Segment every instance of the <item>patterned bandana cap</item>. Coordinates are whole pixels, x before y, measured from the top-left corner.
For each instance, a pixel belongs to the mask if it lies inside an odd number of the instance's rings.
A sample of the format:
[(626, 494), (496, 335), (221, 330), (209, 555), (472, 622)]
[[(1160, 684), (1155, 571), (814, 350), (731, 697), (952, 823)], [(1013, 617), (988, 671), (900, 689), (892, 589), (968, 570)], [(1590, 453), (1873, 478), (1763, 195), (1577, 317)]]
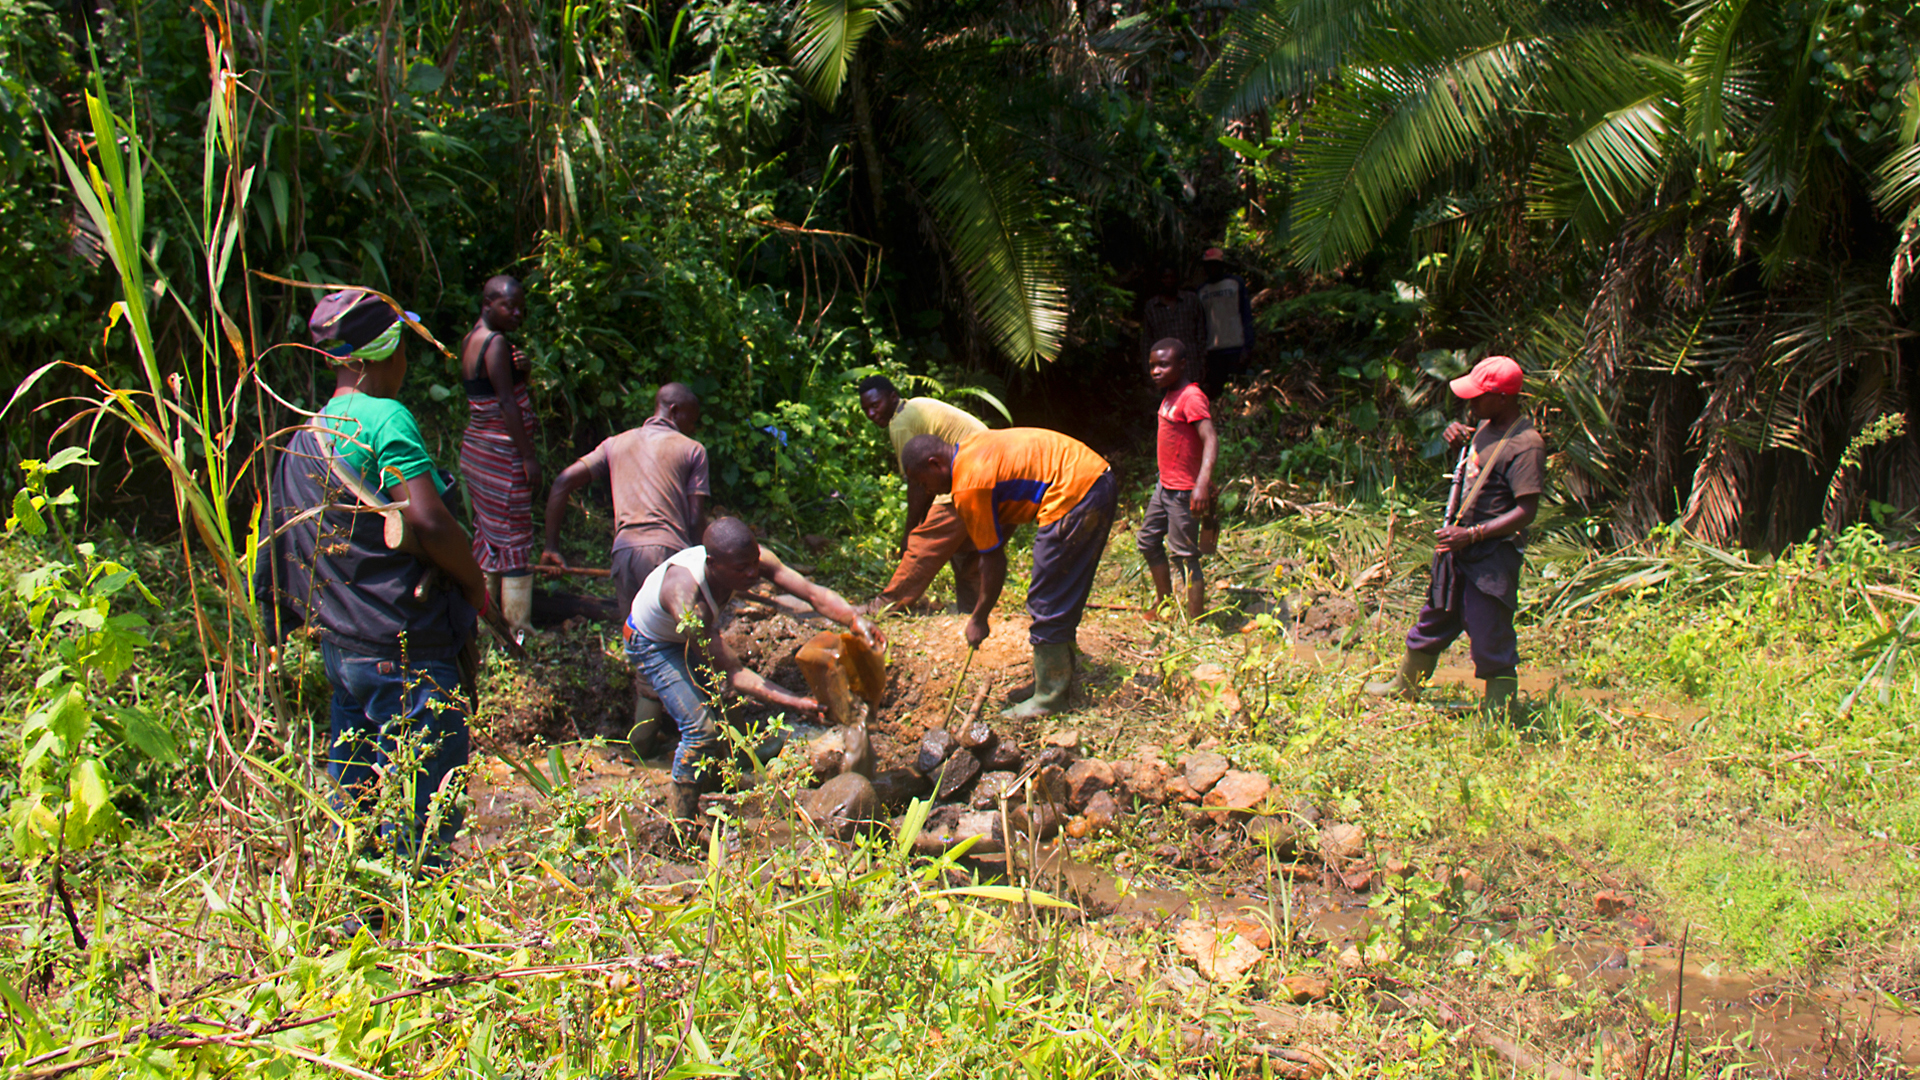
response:
[[(317, 305), (309, 322), (312, 343), (336, 363), (344, 363), (351, 358), (376, 363), (390, 358), (397, 349), (403, 327), (399, 317), (388, 303), (375, 295), (356, 288), (329, 294)], [(417, 322), (419, 316), (407, 311), (406, 317)]]

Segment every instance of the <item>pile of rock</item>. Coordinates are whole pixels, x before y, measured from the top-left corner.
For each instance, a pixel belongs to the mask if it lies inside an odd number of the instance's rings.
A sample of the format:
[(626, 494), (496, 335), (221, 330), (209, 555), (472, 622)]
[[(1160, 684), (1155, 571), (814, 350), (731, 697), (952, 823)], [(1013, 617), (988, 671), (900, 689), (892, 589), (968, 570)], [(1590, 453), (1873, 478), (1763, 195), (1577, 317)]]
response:
[(1250, 838), (1291, 851), (1293, 828), (1290, 814), (1273, 812), (1271, 780), (1262, 773), (1234, 768), (1225, 756), (1209, 749), (1190, 753), (1170, 766), (1159, 747), (1143, 746), (1128, 758), (1113, 761), (1080, 756), (1077, 732), (1051, 732), (1033, 756), (984, 721), (974, 721), (955, 731), (931, 729), (922, 738), (911, 766), (882, 771), (867, 778), (848, 771), (852, 766), (841, 731), (829, 731), (808, 743), (808, 764), (821, 786), (801, 798), (802, 811), (825, 832), (844, 839), (860, 824), (903, 811), (911, 799), (930, 798), (936, 804), (917, 842), (923, 851), (938, 852), (975, 836), (972, 852), (986, 854), (1004, 850), (1008, 832), (1045, 840), (1064, 830), (1069, 837), (1084, 838), (1111, 829), (1134, 805), (1188, 804), (1195, 819), (1207, 819), (1217, 826), (1243, 822)]

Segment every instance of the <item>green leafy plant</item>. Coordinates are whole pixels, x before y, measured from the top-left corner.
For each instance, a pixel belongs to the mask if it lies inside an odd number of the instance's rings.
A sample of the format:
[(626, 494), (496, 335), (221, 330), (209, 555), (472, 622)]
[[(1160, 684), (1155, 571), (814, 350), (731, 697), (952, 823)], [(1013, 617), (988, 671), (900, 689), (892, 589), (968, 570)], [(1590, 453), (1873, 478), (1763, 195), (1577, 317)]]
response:
[(127, 824), (112, 800), (117, 786), (110, 760), (119, 751), (170, 764), (177, 755), (172, 735), (160, 720), (136, 705), (114, 704), (110, 691), (139, 655), (148, 621), (136, 612), (113, 610), (114, 599), (131, 591), (157, 604), (135, 573), (120, 563), (99, 556), (93, 543), (74, 543), (58, 522), (58, 514), (78, 501), (72, 487), (52, 494), (48, 480), (68, 466), (95, 464), (80, 448), (64, 449), (48, 462), (23, 461), (24, 480), (6, 524), (11, 539), (57, 537), (60, 556), (17, 575), (11, 601), (23, 610), (31, 636), (23, 652), (39, 672), (20, 704), (19, 788), (6, 814), (14, 853), (27, 858), (57, 857), (126, 836)]

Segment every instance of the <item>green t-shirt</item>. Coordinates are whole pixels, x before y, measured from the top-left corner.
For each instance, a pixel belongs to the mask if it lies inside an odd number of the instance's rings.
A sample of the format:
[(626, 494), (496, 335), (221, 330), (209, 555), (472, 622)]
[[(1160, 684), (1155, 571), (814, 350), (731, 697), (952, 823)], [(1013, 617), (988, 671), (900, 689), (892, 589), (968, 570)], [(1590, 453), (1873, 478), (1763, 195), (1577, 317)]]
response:
[(417, 422), (408, 408), (396, 400), (359, 393), (331, 397), (321, 414), (335, 434), (336, 453), (377, 492), (424, 474), (431, 476), (437, 491), (444, 493), (445, 487), (424, 444)]

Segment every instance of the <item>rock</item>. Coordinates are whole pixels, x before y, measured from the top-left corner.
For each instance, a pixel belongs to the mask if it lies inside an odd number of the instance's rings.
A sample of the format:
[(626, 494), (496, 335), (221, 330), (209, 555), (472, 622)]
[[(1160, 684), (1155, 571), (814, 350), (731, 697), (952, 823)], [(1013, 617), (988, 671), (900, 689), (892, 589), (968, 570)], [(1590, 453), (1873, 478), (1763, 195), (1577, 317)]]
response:
[(1600, 961), (1599, 968), (1605, 970), (1625, 970), (1628, 966), (1628, 957), (1625, 951), (1615, 947)]
[(947, 801), (978, 777), (981, 772), (981, 762), (970, 753), (962, 751), (951, 754), (940, 767), (938, 773), (933, 777), (936, 801)]
[(993, 744), (982, 753), (983, 766), (990, 771), (1001, 771), (1018, 772), (1024, 763), (1025, 756), (1020, 747), (1009, 741), (996, 738)]
[(1264, 774), (1229, 769), (1206, 793), (1202, 801), (1205, 806), (1218, 808), (1212, 816), (1216, 824), (1223, 825), (1235, 817), (1246, 818), (1249, 812), (1266, 801), (1272, 784)]
[(1372, 886), (1376, 872), (1371, 866), (1361, 866), (1350, 870), (1342, 871), (1340, 875), (1342, 882), (1351, 890), (1357, 893), (1366, 891)]
[(1365, 831), (1357, 826), (1349, 824), (1334, 824), (1321, 827), (1318, 833), (1318, 848), (1324, 862), (1335, 863), (1356, 860), (1364, 854), (1366, 839)]
[(1003, 797), (1013, 798), (1017, 791), (1015, 784), (1017, 776), (1014, 772), (987, 772), (981, 775), (975, 785), (971, 801), (972, 806), (979, 810), (997, 809), (999, 799)]
[(1295, 820), (1311, 825), (1318, 825), (1323, 816), (1317, 806), (1303, 795), (1295, 800), (1292, 810)]
[(1038, 756), (1037, 763), (1040, 768), (1057, 767), (1063, 770), (1075, 760), (1076, 756), (1072, 751), (1056, 746), (1044, 747)]
[(1243, 829), (1247, 837), (1264, 850), (1270, 849), (1274, 856), (1280, 858), (1292, 858), (1297, 848), (1297, 836), (1295, 827), (1291, 819), (1284, 815), (1255, 815), (1244, 822)]
[[(1116, 780), (1125, 791), (1142, 801), (1158, 805), (1167, 801), (1170, 796), (1168, 785), (1176, 776), (1156, 748), (1142, 746), (1125, 762), (1116, 764)], [(1128, 767), (1125, 777), (1121, 777), (1119, 770), (1121, 763)]]
[(1106, 831), (1119, 821), (1124, 812), (1118, 802), (1110, 792), (1097, 792), (1089, 799), (1083, 811), (1083, 817), (1090, 822), (1095, 832)]
[(1220, 754), (1208, 751), (1195, 753), (1187, 756), (1181, 762), (1187, 784), (1197, 795), (1204, 795), (1229, 771), (1229, 761)]
[(1096, 792), (1088, 801), (1083, 813), (1071, 821), (1066, 828), (1067, 835), (1075, 839), (1110, 831), (1123, 812), (1121, 808), (1110, 792)]
[(1029, 803), (1014, 807), (1009, 813), (1011, 827), (1016, 834), (1034, 837), (1041, 840), (1049, 839), (1059, 831), (1060, 825), (1059, 813), (1054, 807), (1042, 804), (1038, 805)]
[(997, 813), (983, 812), (963, 813), (953, 827), (953, 841), (955, 845), (972, 837), (980, 837), (968, 850), (970, 854), (985, 854), (1003, 852), (1006, 847), (1000, 829), (1000, 818)]
[(1126, 793), (1134, 770), (1134, 763), (1130, 760), (1122, 760), (1108, 763), (1114, 778), (1112, 790), (1121, 793)]
[(873, 777), (872, 784), (881, 805), (890, 809), (903, 809), (914, 799), (928, 794), (932, 789), (929, 781), (911, 769), (897, 768), (881, 772)]
[(1616, 890), (1604, 890), (1595, 894), (1594, 902), (1597, 915), (1602, 918), (1612, 918), (1636, 906), (1635, 901), (1629, 894)]
[(841, 840), (849, 839), (860, 824), (877, 820), (880, 805), (871, 782), (856, 773), (844, 773), (829, 780), (818, 788), (803, 794), (799, 801), (800, 808), (811, 823), (825, 834)]
[(1241, 978), (1262, 959), (1262, 951), (1239, 933), (1230, 920), (1219, 921), (1190, 919), (1182, 922), (1175, 933), (1175, 943), (1181, 953), (1190, 958), (1203, 975), (1214, 982), (1233, 982)]
[(1111, 790), (1115, 780), (1113, 770), (1107, 762), (1097, 759), (1086, 759), (1072, 764), (1065, 772), (1068, 806), (1074, 809), (1083, 809), (1093, 794)]
[(1223, 921), (1230, 922), (1236, 932), (1259, 949), (1263, 951), (1271, 947), (1273, 940), (1271, 931), (1268, 925), (1256, 919), (1244, 917), (1234, 917)]
[(1049, 733), (1041, 739), (1043, 747), (1054, 748), (1070, 751), (1076, 751), (1080, 744), (1080, 733), (1073, 729), (1061, 729)]
[(1349, 943), (1338, 955), (1336, 962), (1341, 971), (1350, 973), (1360, 970), (1364, 965), (1364, 961), (1357, 946)]
[(866, 723), (862, 721), (841, 728), (841, 732), (845, 749), (841, 770), (871, 778), (874, 772), (875, 756)]
[(1169, 801), (1192, 803), (1197, 803), (1201, 797), (1200, 793), (1194, 790), (1183, 775), (1174, 775), (1167, 783), (1165, 787), (1166, 796)]
[(1296, 973), (1287, 976), (1282, 980), (1281, 991), (1278, 996), (1299, 1005), (1305, 1005), (1324, 1000), (1331, 994), (1331, 982), (1323, 976), (1304, 973)]
[(927, 731), (920, 742), (914, 768), (924, 776), (931, 776), (952, 756), (958, 745), (954, 736), (944, 729), (936, 728)]
[(1387, 856), (1381, 861), (1380, 870), (1387, 877), (1397, 877), (1404, 880), (1410, 878), (1412, 871), (1410, 864), (1403, 858), (1396, 856)]
[(1065, 777), (1065, 770), (1057, 765), (1049, 765), (1039, 770), (1034, 779), (1032, 800), (1053, 805), (1064, 809), (1068, 803), (1068, 789)]
[(977, 720), (962, 727), (955, 736), (960, 747), (979, 754), (991, 749), (998, 741), (998, 736), (991, 726), (984, 720)]
[(1242, 702), (1232, 683), (1230, 673), (1220, 665), (1212, 663), (1204, 663), (1197, 666), (1189, 673), (1195, 694), (1204, 703), (1217, 704), (1223, 716), (1232, 717), (1242, 711)]
[(823, 782), (841, 774), (845, 760), (845, 746), (843, 730), (836, 728), (811, 739), (807, 745), (806, 760), (816, 782)]
[(929, 814), (914, 844), (917, 853), (935, 855), (943, 853), (952, 843), (954, 829), (965, 809), (960, 806), (935, 806)]

